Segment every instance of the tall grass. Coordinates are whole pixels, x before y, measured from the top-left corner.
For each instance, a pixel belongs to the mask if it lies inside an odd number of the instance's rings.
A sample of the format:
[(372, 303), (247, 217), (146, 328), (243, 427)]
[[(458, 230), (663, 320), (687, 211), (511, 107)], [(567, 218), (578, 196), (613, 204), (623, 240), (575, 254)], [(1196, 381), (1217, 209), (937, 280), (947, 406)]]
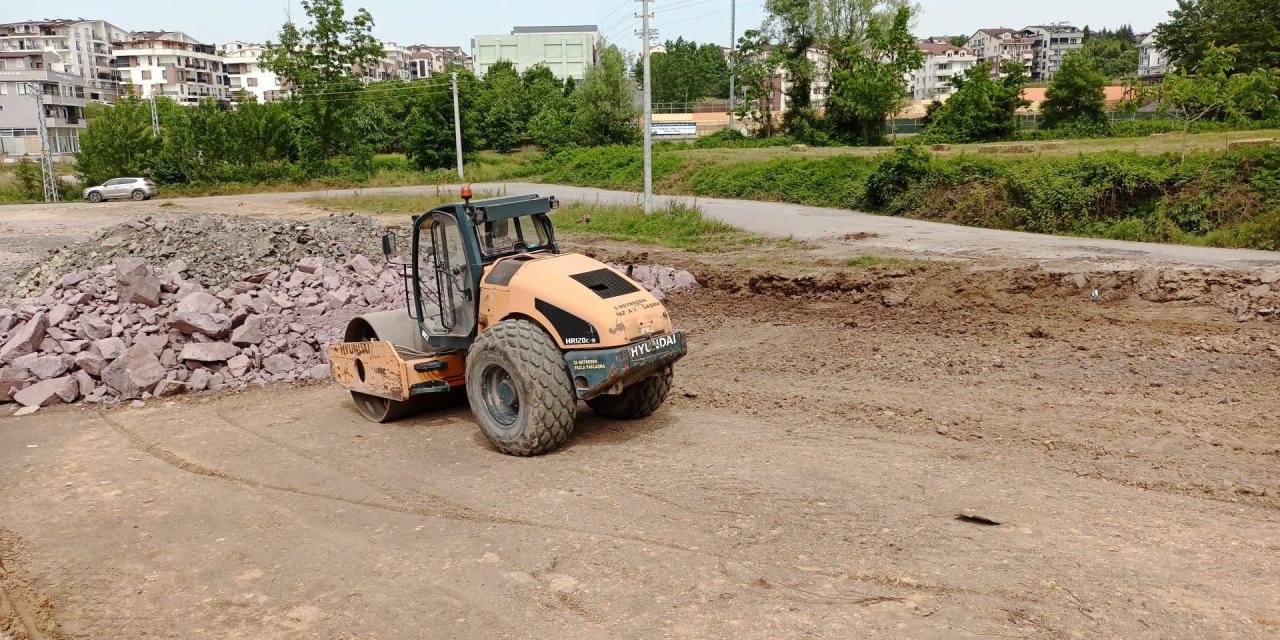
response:
[(557, 232), (583, 237), (602, 237), (614, 240), (667, 247), (695, 252), (713, 252), (763, 244), (764, 239), (727, 224), (706, 218), (698, 207), (676, 203), (658, 209), (646, 216), (640, 205), (627, 206), (573, 203), (555, 212), (552, 217)]

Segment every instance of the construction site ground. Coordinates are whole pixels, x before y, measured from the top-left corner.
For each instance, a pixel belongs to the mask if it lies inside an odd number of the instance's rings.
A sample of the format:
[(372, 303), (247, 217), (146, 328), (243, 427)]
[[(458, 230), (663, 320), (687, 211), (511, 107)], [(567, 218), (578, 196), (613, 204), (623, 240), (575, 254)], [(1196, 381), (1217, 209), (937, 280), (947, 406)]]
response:
[[(944, 226), (830, 212), (799, 253), (693, 255), (616, 243), (573, 242), (609, 258), (636, 257), (692, 270), (706, 286), (666, 301), (691, 342), (669, 404), (650, 419), (629, 423), (603, 420), (582, 408), (577, 429), (561, 450), (531, 460), (502, 456), (486, 442), (465, 406), (384, 426), (362, 421), (344, 391), (328, 384), (275, 385), (243, 393), (196, 395), (103, 409), (52, 408), (24, 417), (0, 417), (0, 639), (15, 638), (852, 638), (1269, 638), (1280, 634), (1280, 323), (1255, 318), (1242, 322), (1213, 295), (1156, 304), (1136, 295), (1126, 269), (1184, 265), (1276, 269), (1280, 256), (1263, 252), (1211, 252), (1055, 238), (1014, 242), (999, 233), (957, 228), (952, 244)], [(175, 211), (305, 218), (324, 214), (272, 194), (157, 203), (0, 208), (0, 267), (7, 278), (45, 251), (131, 217)], [(860, 269), (838, 260), (867, 253), (949, 259)], [(757, 205), (781, 216), (816, 217), (789, 205)], [(1045, 271), (1046, 265), (1089, 281), (1082, 290)], [(718, 217), (751, 217), (723, 202), (707, 209)]]

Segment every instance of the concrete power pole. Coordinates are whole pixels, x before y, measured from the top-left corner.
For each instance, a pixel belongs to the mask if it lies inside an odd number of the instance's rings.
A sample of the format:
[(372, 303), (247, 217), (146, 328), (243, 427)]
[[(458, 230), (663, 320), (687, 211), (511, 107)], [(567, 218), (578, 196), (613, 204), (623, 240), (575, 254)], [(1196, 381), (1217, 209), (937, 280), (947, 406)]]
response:
[(451, 80), (453, 103), (456, 153), (457, 169), (460, 181), (465, 181), (463, 161), (462, 142), (458, 89), (458, 76), (456, 72), (451, 72)]
[(151, 120), (151, 124), (154, 136), (158, 138), (161, 134), (156, 99), (153, 92), (149, 100), (150, 104)]
[(43, 86), (30, 82), (27, 87), (34, 97), (37, 111), (38, 134), (41, 142), (41, 162), (44, 197), (45, 202), (56, 202), (60, 200), (56, 170), (53, 160), (52, 147), (49, 136), (49, 132), (46, 121), (46, 113), (43, 98)]
[(643, 65), (643, 136), (644, 178), (643, 211), (647, 215), (653, 212), (652, 177), (652, 114), (650, 57), (651, 59), (650, 0), (636, 0), (642, 3), (642, 19)]
[(729, 70), (730, 70), (728, 107), (729, 111), (728, 121), (729, 129), (734, 130), (734, 122), (736, 71), (735, 57), (736, 55), (736, 0), (730, 0), (731, 6), (730, 19), (731, 32)]

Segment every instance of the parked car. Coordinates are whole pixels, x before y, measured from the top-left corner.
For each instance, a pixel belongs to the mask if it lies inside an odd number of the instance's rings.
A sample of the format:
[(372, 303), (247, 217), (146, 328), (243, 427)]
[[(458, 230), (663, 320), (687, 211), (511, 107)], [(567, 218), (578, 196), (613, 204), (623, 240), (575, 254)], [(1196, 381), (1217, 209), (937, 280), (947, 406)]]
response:
[(157, 193), (157, 187), (151, 179), (127, 177), (111, 179), (100, 185), (84, 189), (83, 197), (91, 202), (99, 202), (112, 199), (131, 199), (135, 201), (142, 201), (154, 197)]

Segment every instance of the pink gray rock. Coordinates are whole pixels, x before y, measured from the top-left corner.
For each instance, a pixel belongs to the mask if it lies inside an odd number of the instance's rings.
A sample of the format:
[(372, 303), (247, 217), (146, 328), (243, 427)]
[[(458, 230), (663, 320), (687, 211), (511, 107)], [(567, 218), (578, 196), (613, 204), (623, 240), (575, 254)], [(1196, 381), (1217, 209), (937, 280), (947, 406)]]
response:
[(79, 385), (73, 376), (65, 376), (58, 378), (45, 380), (35, 384), (13, 394), (13, 400), (26, 407), (41, 407), (73, 402), (79, 397)]
[(209, 343), (191, 343), (184, 346), (179, 354), (178, 359), (182, 361), (190, 361), (210, 363), (226, 361), (240, 353), (240, 349), (229, 342), (211, 342)]
[(160, 303), (161, 283), (152, 270), (143, 260), (135, 258), (118, 258), (115, 263), (117, 280), (117, 291), (120, 302), (155, 307)]

